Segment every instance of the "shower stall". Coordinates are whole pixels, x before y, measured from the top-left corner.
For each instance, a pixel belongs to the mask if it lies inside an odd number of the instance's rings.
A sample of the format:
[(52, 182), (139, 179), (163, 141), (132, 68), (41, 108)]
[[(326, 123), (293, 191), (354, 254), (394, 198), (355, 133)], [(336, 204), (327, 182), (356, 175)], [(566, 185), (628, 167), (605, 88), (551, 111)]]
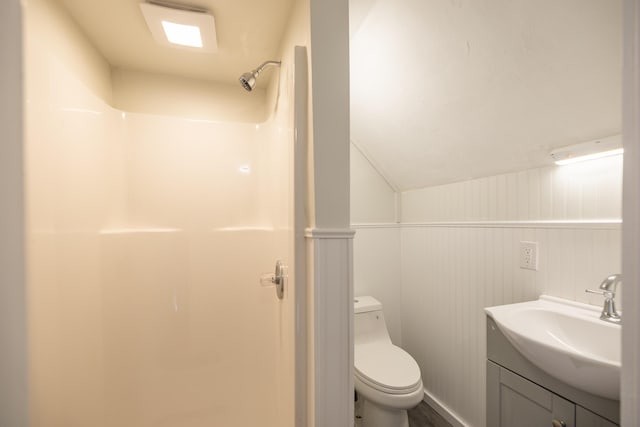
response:
[[(25, 3), (25, 127), (26, 235), (30, 426), (35, 427), (113, 427), (294, 426), (295, 392), (295, 310), (293, 180), (294, 133), (293, 120), (293, 45), (284, 44), (282, 73), (271, 97), (272, 112), (265, 121), (236, 121), (128, 111), (113, 106), (116, 89), (107, 75), (116, 73), (96, 52), (56, 0), (31, 0)], [(284, 265), (284, 295), (279, 299), (272, 280), (277, 260)], [(238, 96), (253, 97), (242, 90), (237, 84)]]

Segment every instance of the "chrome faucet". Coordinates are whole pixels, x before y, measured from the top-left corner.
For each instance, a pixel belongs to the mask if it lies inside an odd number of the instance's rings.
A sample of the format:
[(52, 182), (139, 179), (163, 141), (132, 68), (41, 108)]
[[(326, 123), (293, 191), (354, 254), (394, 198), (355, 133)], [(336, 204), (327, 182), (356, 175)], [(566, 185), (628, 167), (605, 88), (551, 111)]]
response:
[(605, 321), (613, 323), (621, 323), (621, 314), (616, 310), (615, 303), (615, 296), (618, 285), (622, 283), (622, 274), (613, 274), (604, 279), (598, 288), (601, 290), (596, 290), (586, 289), (585, 292), (599, 294), (603, 295), (605, 298), (603, 309), (600, 318)]

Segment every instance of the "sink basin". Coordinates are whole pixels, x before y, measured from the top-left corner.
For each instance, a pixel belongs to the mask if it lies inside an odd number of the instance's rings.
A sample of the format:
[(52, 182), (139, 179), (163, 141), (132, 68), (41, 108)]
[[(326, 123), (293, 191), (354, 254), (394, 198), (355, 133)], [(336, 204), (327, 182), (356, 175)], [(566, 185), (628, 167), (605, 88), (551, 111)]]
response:
[(495, 321), (501, 331), (519, 352), (532, 363), (550, 375), (578, 389), (609, 399), (619, 400), (621, 357), (621, 325), (609, 323), (599, 319), (601, 308), (544, 295), (535, 301), (486, 308), (485, 312)]

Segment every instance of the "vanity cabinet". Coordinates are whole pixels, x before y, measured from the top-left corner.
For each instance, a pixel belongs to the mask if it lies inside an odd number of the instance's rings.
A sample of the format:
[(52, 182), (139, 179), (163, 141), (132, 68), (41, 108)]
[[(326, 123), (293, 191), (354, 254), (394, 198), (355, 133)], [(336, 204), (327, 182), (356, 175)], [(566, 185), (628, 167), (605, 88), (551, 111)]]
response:
[(619, 421), (619, 402), (598, 397), (571, 387), (546, 374), (523, 357), (501, 333), (491, 318), (487, 318), (487, 427), (615, 427)]
[(504, 368), (488, 360), (487, 367), (488, 415), (487, 426), (498, 427), (532, 427), (553, 426), (552, 421), (556, 421), (557, 426), (575, 427), (575, 405), (571, 402)]
[(576, 425), (580, 427), (614, 427), (618, 425), (599, 416), (577, 405), (576, 410)]

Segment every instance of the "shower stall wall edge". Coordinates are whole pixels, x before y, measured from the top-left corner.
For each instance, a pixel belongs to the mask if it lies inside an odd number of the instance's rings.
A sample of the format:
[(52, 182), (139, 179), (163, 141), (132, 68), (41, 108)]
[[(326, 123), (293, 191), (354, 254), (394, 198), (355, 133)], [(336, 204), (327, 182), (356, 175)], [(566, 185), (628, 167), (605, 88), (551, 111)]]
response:
[(23, 97), (22, 26), (21, 5), (19, 0), (11, 0), (0, 3), (0, 99), (0, 280), (0, 426), (28, 427), (27, 381), (26, 290), (25, 282), (24, 225), (23, 130)]

